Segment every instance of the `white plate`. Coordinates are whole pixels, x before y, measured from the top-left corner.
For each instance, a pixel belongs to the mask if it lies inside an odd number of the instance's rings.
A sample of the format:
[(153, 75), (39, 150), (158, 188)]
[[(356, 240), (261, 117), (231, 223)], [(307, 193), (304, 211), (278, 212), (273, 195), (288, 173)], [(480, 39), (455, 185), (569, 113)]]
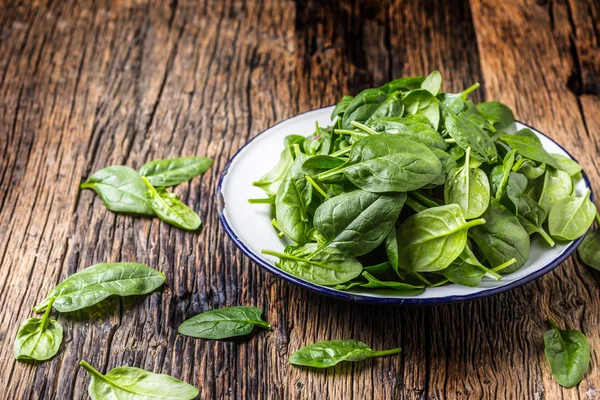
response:
[[(220, 219), (227, 233), (238, 247), (248, 256), (264, 268), (280, 277), (304, 287), (326, 295), (349, 300), (385, 304), (432, 304), (456, 302), (488, 296), (517, 287), (546, 273), (557, 266), (571, 254), (583, 239), (566, 244), (558, 244), (553, 248), (548, 247), (537, 235), (532, 236), (530, 257), (526, 265), (516, 272), (505, 276), (499, 281), (484, 278), (480, 286), (472, 288), (454, 284), (426, 289), (423, 293), (412, 296), (371, 293), (360, 289), (349, 292), (341, 291), (308, 282), (287, 273), (275, 267), (276, 258), (262, 255), (260, 250), (267, 249), (282, 252), (286, 243), (279, 238), (271, 224), (271, 205), (250, 205), (247, 199), (266, 197), (262, 190), (252, 185), (252, 182), (258, 180), (278, 162), (285, 136), (292, 134), (308, 135), (314, 132), (316, 120), (322, 126), (331, 125), (330, 117), (333, 107), (328, 107), (304, 113), (284, 121), (268, 129), (255, 137), (239, 150), (230, 161), (221, 177), (218, 190), (222, 197)], [(568, 152), (547, 136), (524, 124), (517, 122), (517, 129), (529, 128), (537, 134), (548, 153), (557, 153), (573, 158)], [(584, 173), (583, 178), (576, 185), (577, 194), (583, 195), (590, 184)]]

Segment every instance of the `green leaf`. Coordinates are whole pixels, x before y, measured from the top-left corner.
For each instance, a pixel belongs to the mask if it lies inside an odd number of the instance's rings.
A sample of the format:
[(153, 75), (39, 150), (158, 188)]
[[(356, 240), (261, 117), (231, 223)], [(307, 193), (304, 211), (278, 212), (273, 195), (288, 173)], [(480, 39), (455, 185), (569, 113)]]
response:
[(515, 157), (516, 151), (511, 150), (504, 157), (502, 165), (495, 166), (492, 170), (490, 178), (491, 178), (491, 184), (492, 192), (497, 200), (501, 200), (504, 194), (506, 187), (508, 183), (509, 177), (515, 161)]
[(69, 312), (88, 307), (97, 303), (112, 295), (124, 296), (148, 294), (165, 283), (165, 275), (143, 264), (125, 262), (123, 263), (109, 263), (97, 264), (72, 275), (57, 285), (49, 294), (45, 300), (33, 309), (38, 313), (44, 311), (50, 304), (52, 298), (54, 298), (53, 307), (60, 312)]
[(353, 96), (345, 95), (344, 95), (342, 99), (336, 105), (331, 115), (331, 120), (333, 121), (336, 117), (343, 116), (344, 113), (354, 98)]
[(472, 121), (459, 115), (449, 114), (445, 120), (445, 126), (449, 134), (456, 142), (459, 146), (465, 150), (470, 147), (472, 152), (472, 156), (481, 162), (490, 163), (495, 162), (498, 157), (497, 151), (492, 139), (482, 128)]
[(552, 327), (544, 335), (544, 352), (550, 366), (553, 377), (559, 384), (567, 388), (572, 388), (581, 382), (589, 366), (590, 360), (590, 353), (589, 344), (585, 336), (580, 332), (576, 330), (565, 330), (559, 329), (555, 322), (550, 317), (548, 320)]
[(185, 158), (175, 158), (151, 161), (145, 164), (139, 170), (140, 175), (145, 177), (154, 187), (166, 187), (178, 185), (204, 173), (213, 163), (213, 159), (202, 157), (189, 157)]
[(401, 348), (397, 348), (383, 351), (374, 351), (364, 343), (356, 340), (334, 340), (328, 341), (318, 342), (304, 347), (295, 352), (289, 359), (289, 364), (319, 368), (327, 368), (335, 365), (343, 361), (361, 361), (368, 358), (384, 356), (400, 353)]
[(556, 169), (560, 169), (560, 166), (553, 156), (544, 149), (537, 136), (533, 137), (525, 132), (532, 132), (529, 130), (522, 130), (513, 135), (506, 134), (501, 136), (500, 139), (507, 144), (518, 153), (526, 158), (550, 165)]
[(421, 88), (426, 90), (434, 96), (438, 96), (436, 95), (441, 91), (442, 85), (442, 77), (439, 71), (433, 71), (427, 76), (421, 85)]
[(370, 128), (380, 133), (397, 134), (404, 136), (410, 139), (421, 143), (432, 149), (446, 150), (448, 146), (443, 137), (427, 123), (426, 124), (412, 120), (408, 118), (392, 117), (381, 117), (367, 123)]
[(31, 318), (25, 321), (20, 327), (17, 333), (14, 344), (14, 355), (16, 360), (36, 360), (41, 361), (51, 359), (58, 351), (63, 339), (63, 326), (57, 321), (49, 318), (54, 298), (51, 298), (43, 318)]
[(406, 193), (388, 194), (378, 194), (357, 190), (345, 192), (322, 203), (316, 210), (313, 223), (316, 230), (326, 241), (321, 247), (335, 247), (344, 254), (350, 257), (366, 254), (381, 244), (392, 229), (398, 217), (406, 199)]
[(410, 271), (425, 272), (432, 272), (444, 269), (461, 254), (467, 243), (467, 232), (470, 227), (486, 223), (484, 219), (475, 220), (467, 222), (461, 207), (455, 204), (451, 204), (432, 208), (422, 211), (408, 218), (405, 222), (401, 224), (397, 232), (397, 241), (399, 245), (399, 258), (403, 264), (403, 268)]
[(573, 190), (573, 183), (568, 173), (566, 172), (549, 167), (544, 177), (542, 188), (538, 202), (545, 211), (547, 216), (557, 201), (562, 200), (570, 196)]
[(437, 100), (433, 94), (424, 89), (417, 89), (409, 92), (402, 98), (402, 103), (405, 108), (407, 113), (424, 115), (429, 121), (434, 129), (437, 130), (439, 125), (440, 117), (440, 109)]
[(352, 129), (351, 121), (356, 121), (362, 123), (366, 122), (377, 109), (381, 103), (387, 99), (388, 95), (385, 93), (377, 89), (366, 89), (357, 95), (348, 105), (343, 115), (341, 125), (343, 129)]
[(271, 255), (280, 258), (276, 265), (277, 267), (293, 275), (305, 280), (321, 285), (327, 285), (331, 286), (347, 282), (359, 276), (363, 269), (361, 264), (354, 258), (348, 257), (332, 247), (320, 249), (316, 243), (309, 243), (305, 245), (296, 247), (288, 246), (284, 254), (269, 250), (262, 250), (263, 254)]
[(81, 189), (92, 189), (100, 196), (107, 209), (114, 212), (147, 215), (155, 215), (145, 196), (146, 188), (139, 174), (131, 168), (124, 166), (112, 166), (100, 170), (90, 177), (87, 181), (80, 185)]
[(596, 215), (596, 208), (594, 204), (590, 199), (590, 190), (588, 189), (585, 195), (580, 197), (574, 196), (570, 196), (556, 202), (552, 208), (548, 216), (548, 226), (550, 234), (554, 239), (562, 241), (570, 241), (575, 240), (585, 234), (592, 224)]
[(143, 176), (142, 179), (147, 187), (146, 198), (157, 216), (162, 220), (172, 225), (188, 231), (195, 231), (199, 229), (201, 225), (201, 219), (193, 210), (181, 202), (176, 194), (167, 192), (164, 190), (158, 190), (151, 185)]
[(105, 400), (109, 399), (130, 400), (190, 400), (195, 398), (199, 395), (199, 390), (193, 386), (164, 374), (157, 374), (133, 367), (116, 367), (110, 371), (105, 375), (102, 374), (85, 361), (79, 361), (80, 365), (90, 374), (91, 378), (88, 393), (92, 400)]
[(273, 169), (264, 175), (260, 180), (253, 182), (253, 185), (262, 189), (270, 196), (275, 196), (280, 186), (292, 165), (294, 161), (290, 147), (286, 147), (282, 152), (279, 160)]
[(362, 276), (367, 280), (367, 283), (363, 283), (359, 286), (366, 288), (377, 289), (387, 289), (399, 292), (407, 292), (420, 291), (425, 287), (422, 285), (414, 285), (402, 282), (392, 281), (386, 281), (380, 280), (375, 277), (368, 272), (363, 270)]
[(379, 90), (388, 93), (392, 93), (398, 91), (408, 91), (420, 88), (425, 78), (422, 76), (414, 76), (410, 77), (405, 77), (396, 79), (380, 87)]
[(575, 161), (569, 157), (559, 154), (550, 154), (556, 161), (560, 167), (559, 169), (566, 172), (572, 177), (576, 175), (582, 171), (582, 166)]
[(221, 339), (246, 335), (250, 333), (256, 325), (268, 330), (272, 329), (270, 325), (261, 319), (262, 310), (256, 307), (240, 306), (234, 306), (209, 311), (202, 313), (188, 319), (179, 326), (178, 333), (188, 336), (205, 339)]
[(488, 101), (476, 105), (477, 111), (493, 124), (495, 129), (505, 131), (515, 127), (515, 120), (514, 115), (511, 109), (505, 105), (497, 101)]
[(600, 231), (596, 230), (587, 234), (585, 238), (581, 244), (578, 248), (578, 254), (582, 262), (588, 266), (597, 270), (600, 271)]
[(404, 112), (404, 107), (400, 101), (397, 95), (390, 95), (386, 100), (382, 102), (379, 106), (364, 123), (369, 126), (369, 123), (382, 117), (401, 117)]

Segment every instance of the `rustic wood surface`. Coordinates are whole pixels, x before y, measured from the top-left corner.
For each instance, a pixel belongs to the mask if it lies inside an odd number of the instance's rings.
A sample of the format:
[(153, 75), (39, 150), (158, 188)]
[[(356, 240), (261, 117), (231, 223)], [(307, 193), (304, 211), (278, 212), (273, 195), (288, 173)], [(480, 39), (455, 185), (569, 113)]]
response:
[[(368, 399), (442, 399), (447, 398), (600, 399), (600, 274), (589, 271), (574, 256), (552, 272), (520, 288), (489, 298), (462, 304), (419, 308), (381, 307), (332, 300), (298, 288), (268, 274), (240, 253), (226, 236), (217, 219), (216, 185), (227, 160), (249, 139), (270, 126), (297, 113), (335, 103), (340, 97), (400, 76), (440, 70), (446, 81), (445, 88), (457, 92), (478, 80), (482, 85), (475, 99), (497, 99), (513, 107), (519, 119), (540, 129), (566, 147), (584, 166), (596, 190), (600, 193), (600, 8), (597, 0), (345, 1), (171, 1), (131, 0), (113, 1), (0, 1), (0, 374), (0, 399), (86, 399), (89, 377), (76, 363), (83, 358), (103, 372), (120, 365), (136, 366), (182, 379), (199, 387), (202, 399)], [(60, 280), (97, 262), (136, 260), (166, 273), (166, 287), (148, 296), (107, 300), (92, 309), (57, 316), (65, 328), (65, 339), (58, 356), (46, 363), (17, 363), (12, 356), (13, 339), (21, 321), (33, 315), (31, 309)], [(186, 233), (153, 219), (111, 214), (91, 191), (80, 192), (78, 185), (94, 171), (114, 163), (137, 167), (151, 159), (195, 155), (212, 156), (215, 165), (202, 177), (175, 190), (202, 215), (205, 225), (201, 234)], [(212, 308), (239, 304), (261, 306), (274, 329), (239, 341), (203, 341), (177, 335), (176, 328), (185, 318)], [(577, 389), (566, 390), (553, 381), (542, 350), (547, 315), (586, 333), (592, 347), (592, 366)], [(402, 355), (340, 366), (327, 371), (311, 371), (287, 365), (287, 357), (301, 346), (317, 341), (345, 337), (361, 339), (377, 349), (402, 346)]]

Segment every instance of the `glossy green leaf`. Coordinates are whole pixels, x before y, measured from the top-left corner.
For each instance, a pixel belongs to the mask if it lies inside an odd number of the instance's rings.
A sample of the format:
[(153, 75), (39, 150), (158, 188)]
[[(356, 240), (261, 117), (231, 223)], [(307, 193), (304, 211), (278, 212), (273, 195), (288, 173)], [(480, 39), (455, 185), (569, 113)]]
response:
[(264, 175), (260, 180), (253, 182), (253, 185), (262, 189), (269, 195), (272, 196), (276, 195), (279, 187), (283, 181), (294, 161), (290, 147), (286, 147), (282, 152), (279, 160), (273, 169)]
[(590, 353), (589, 344), (585, 336), (580, 332), (576, 330), (565, 330), (559, 329), (555, 322), (549, 318), (548, 320), (552, 327), (544, 335), (544, 352), (550, 366), (553, 377), (559, 384), (567, 388), (571, 388), (580, 383), (590, 365)]
[(91, 379), (88, 391), (89, 396), (93, 400), (190, 400), (195, 398), (199, 395), (199, 390), (193, 386), (164, 374), (157, 374), (133, 367), (116, 367), (110, 371), (105, 375), (102, 374), (85, 361), (80, 361), (80, 365), (90, 374)]
[(437, 130), (439, 125), (440, 117), (440, 109), (437, 100), (434, 95), (427, 90), (423, 89), (418, 89), (408, 92), (402, 99), (402, 103), (404, 106), (407, 113), (424, 115), (429, 121), (434, 129)]
[[(509, 145), (521, 155), (525, 157), (551, 166), (560, 170), (560, 166), (553, 156), (545, 150), (537, 137), (533, 138), (530, 134), (525, 134), (520, 130), (517, 134), (511, 135), (503, 135), (499, 138)], [(529, 130), (524, 130), (530, 132)]]
[(199, 229), (201, 225), (201, 219), (193, 210), (181, 202), (176, 194), (167, 192), (164, 189), (158, 190), (151, 185), (143, 176), (142, 179), (147, 187), (146, 197), (154, 212), (160, 219), (172, 225), (185, 230), (191, 231), (195, 231)]
[(582, 166), (572, 159), (571, 158), (561, 154), (550, 154), (556, 161), (560, 167), (559, 169), (567, 173), (572, 177), (582, 171)]
[(146, 163), (139, 170), (140, 175), (145, 177), (154, 187), (166, 187), (178, 185), (204, 173), (213, 163), (213, 159), (202, 157), (188, 157), (184, 158), (177, 158), (157, 160)]
[(370, 128), (380, 133), (397, 134), (404, 136), (410, 139), (421, 143), (432, 149), (436, 148), (442, 150), (446, 150), (448, 145), (442, 136), (428, 124), (424, 124), (407, 118), (389, 117), (381, 117), (367, 123)]
[(261, 318), (262, 310), (256, 307), (240, 306), (233, 306), (209, 311), (202, 313), (188, 319), (179, 326), (178, 333), (188, 336), (205, 339), (221, 339), (246, 335), (250, 333), (255, 326), (271, 330), (271, 326)]
[(165, 275), (143, 264), (125, 262), (123, 263), (109, 263), (97, 264), (72, 275), (67, 278), (51, 290), (47, 298), (33, 309), (38, 313), (44, 311), (50, 303), (51, 299), (54, 298), (53, 307), (60, 312), (69, 312), (81, 309), (95, 304), (112, 295), (125, 296), (147, 294), (161, 286), (165, 281)]
[(433, 71), (427, 76), (421, 85), (421, 88), (426, 90), (435, 96), (441, 91), (442, 85), (442, 77), (439, 71)]
[(488, 207), (490, 199), (490, 187), (488, 178), (484, 171), (478, 168), (469, 168), (470, 154), (470, 147), (467, 151), (465, 164), (461, 167), (453, 169), (448, 174), (444, 188), (444, 197), (446, 204), (457, 204), (462, 208), (466, 219), (473, 219), (482, 215)]
[(465, 150), (470, 147), (472, 152), (473, 157), (482, 162), (491, 163), (497, 160), (498, 156), (496, 148), (491, 138), (485, 131), (472, 121), (459, 115), (455, 115), (449, 114), (445, 120), (445, 126), (449, 134), (456, 142), (459, 146)]
[(376, 89), (366, 89), (360, 93), (353, 99), (350, 102), (344, 112), (341, 124), (342, 128), (347, 129), (352, 129), (351, 121), (356, 121), (362, 123), (366, 122), (378, 108), (380, 104), (384, 102), (388, 97), (388, 95), (380, 90)]
[(269, 250), (262, 250), (263, 254), (271, 255), (280, 258), (276, 265), (277, 267), (293, 275), (311, 282), (322, 285), (335, 285), (347, 282), (355, 278), (361, 274), (363, 268), (361, 264), (354, 258), (346, 256), (333, 247), (320, 249), (316, 243), (309, 243), (305, 245), (296, 247), (287, 246), (285, 253), (281, 253)]
[(18, 360), (36, 360), (41, 361), (50, 359), (58, 352), (63, 339), (63, 326), (57, 321), (50, 318), (49, 317), (54, 299), (50, 299), (49, 306), (46, 310), (43, 318), (31, 318), (27, 320), (20, 326), (15, 339), (14, 346), (14, 357)]
[(505, 105), (497, 101), (488, 101), (476, 105), (477, 111), (483, 115), (487, 119), (491, 121), (496, 129), (505, 131), (508, 129), (514, 128), (515, 120), (514, 115), (511, 109)]
[(467, 222), (461, 207), (455, 204), (450, 204), (425, 210), (408, 218), (405, 222), (401, 224), (397, 232), (397, 241), (399, 245), (399, 258), (402, 262), (404, 268), (410, 271), (427, 272), (439, 271), (444, 269), (461, 254), (467, 242), (467, 232), (469, 228), (485, 223), (484, 219), (475, 220)]
[(398, 91), (408, 91), (420, 88), (425, 78), (422, 76), (413, 76), (409, 77), (405, 77), (396, 79), (387, 83), (378, 89), (387, 93), (392, 93)]
[(336, 117), (343, 116), (344, 113), (354, 98), (353, 96), (345, 95), (344, 95), (342, 99), (337, 103), (332, 112), (331, 117), (332, 122)]
[(81, 189), (92, 189), (100, 196), (107, 209), (114, 212), (127, 213), (146, 215), (155, 215), (145, 196), (146, 188), (139, 174), (131, 168), (124, 166), (112, 166), (100, 170), (90, 177), (87, 181), (80, 185)]
[(328, 341), (318, 342), (304, 347), (295, 352), (289, 359), (289, 364), (319, 368), (326, 368), (331, 367), (343, 361), (361, 361), (368, 358), (384, 356), (400, 353), (402, 348), (398, 348), (381, 351), (374, 351), (364, 343), (356, 340), (334, 340)]
[(545, 211), (547, 215), (558, 201), (562, 200), (570, 196), (573, 190), (573, 183), (568, 173), (563, 171), (549, 167), (544, 177), (543, 184), (538, 202)]
[(587, 234), (585, 238), (581, 244), (578, 248), (578, 254), (582, 262), (588, 266), (597, 270), (600, 271), (600, 231), (596, 230)]
[(577, 239), (585, 234), (592, 224), (596, 215), (596, 208), (594, 204), (590, 199), (590, 190), (588, 189), (585, 195), (580, 197), (574, 196), (570, 196), (556, 202), (552, 208), (548, 216), (548, 226), (550, 235), (556, 240), (565, 241), (571, 241)]

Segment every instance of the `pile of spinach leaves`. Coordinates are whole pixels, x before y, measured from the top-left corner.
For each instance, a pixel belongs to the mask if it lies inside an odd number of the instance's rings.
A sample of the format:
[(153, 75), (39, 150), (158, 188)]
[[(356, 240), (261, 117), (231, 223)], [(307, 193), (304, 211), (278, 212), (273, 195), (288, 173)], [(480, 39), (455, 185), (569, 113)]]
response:
[[(477, 287), (483, 278), (496, 279), (520, 269), (529, 258), (531, 236), (536, 235), (549, 246), (577, 239), (586, 233), (598, 214), (588, 192), (581, 196), (575, 192), (575, 183), (581, 179), (581, 166), (570, 158), (545, 151), (539, 138), (529, 129), (516, 130), (514, 114), (506, 105), (496, 101), (474, 104), (467, 96), (479, 87), (477, 83), (459, 93), (442, 92), (442, 76), (436, 71), (426, 77), (400, 78), (378, 88), (369, 88), (354, 96), (344, 96), (332, 111), (332, 126), (316, 126), (314, 133), (306, 137), (291, 135), (286, 138), (278, 165), (253, 184), (266, 192), (266, 198), (249, 199), (250, 203), (267, 203), (273, 206), (273, 225), (288, 244), (283, 253), (264, 249), (263, 254), (275, 256), (280, 269), (310, 282), (343, 290), (363, 290), (417, 293), (428, 287), (452, 283)], [(581, 256), (585, 261), (598, 256), (590, 249)]]

